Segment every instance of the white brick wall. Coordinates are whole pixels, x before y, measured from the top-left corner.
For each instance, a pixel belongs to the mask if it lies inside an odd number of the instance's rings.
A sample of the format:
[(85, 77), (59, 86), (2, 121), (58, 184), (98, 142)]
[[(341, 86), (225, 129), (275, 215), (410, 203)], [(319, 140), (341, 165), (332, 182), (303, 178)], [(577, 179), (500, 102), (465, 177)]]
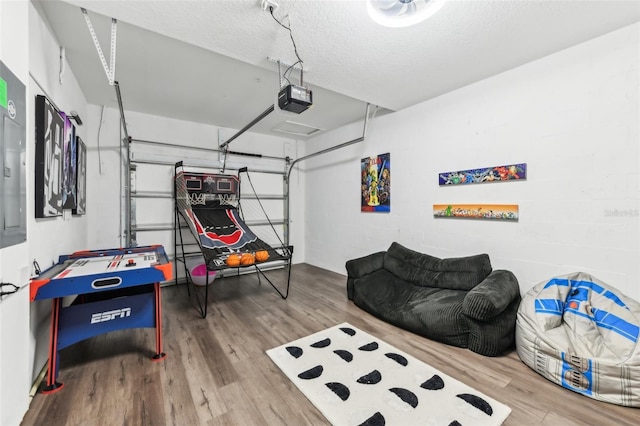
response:
[[(393, 240), (439, 257), (461, 256), (485, 252), (490, 255), (494, 269), (509, 269), (517, 275), (523, 292), (552, 276), (581, 270), (589, 272), (634, 298), (640, 299), (639, 248), (640, 233), (639, 70), (639, 23), (409, 108), (374, 119), (365, 142), (309, 161), (306, 165), (307, 186), (306, 262), (345, 274), (345, 260), (387, 248)], [(392, 197), (391, 214), (359, 213), (359, 158), (391, 152)], [(520, 205), (520, 220), (516, 223), (464, 220), (435, 220), (432, 215), (432, 203), (514, 203)], [(438, 187), (438, 172), (527, 162), (527, 181), (451, 187)], [(362, 131), (358, 123), (312, 139), (307, 149), (311, 152), (352, 139)]]

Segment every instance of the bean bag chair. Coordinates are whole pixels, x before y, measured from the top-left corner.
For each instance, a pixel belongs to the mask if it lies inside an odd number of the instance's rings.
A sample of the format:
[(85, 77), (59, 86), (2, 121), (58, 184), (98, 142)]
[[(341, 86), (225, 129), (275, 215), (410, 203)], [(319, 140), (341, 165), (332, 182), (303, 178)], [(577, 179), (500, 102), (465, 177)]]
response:
[(624, 406), (640, 407), (640, 347), (638, 343), (640, 331), (640, 303), (628, 297), (589, 274), (579, 272), (555, 278), (538, 284), (525, 294), (518, 310), (516, 324), (516, 349), (521, 360), (531, 368), (549, 380), (571, 390), (595, 399)]

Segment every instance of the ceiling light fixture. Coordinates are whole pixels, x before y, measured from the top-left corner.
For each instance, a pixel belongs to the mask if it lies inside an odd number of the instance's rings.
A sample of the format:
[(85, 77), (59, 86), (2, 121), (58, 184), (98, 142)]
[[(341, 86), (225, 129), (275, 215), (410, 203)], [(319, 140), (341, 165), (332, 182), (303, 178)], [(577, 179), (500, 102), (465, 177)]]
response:
[(417, 24), (427, 19), (437, 12), (447, 0), (367, 0), (367, 10), (372, 20), (381, 25), (394, 28), (405, 27)]

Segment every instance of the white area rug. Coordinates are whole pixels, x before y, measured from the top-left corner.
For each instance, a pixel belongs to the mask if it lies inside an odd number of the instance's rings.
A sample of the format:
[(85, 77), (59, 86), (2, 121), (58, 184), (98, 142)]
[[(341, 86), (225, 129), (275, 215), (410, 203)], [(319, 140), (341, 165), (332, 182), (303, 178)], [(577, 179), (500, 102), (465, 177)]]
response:
[(509, 407), (440, 372), (419, 360), (368, 334), (347, 323), (344, 323), (269, 350), (265, 352), (284, 373), (323, 414), (333, 425), (474, 425), (501, 425), (511, 412)]

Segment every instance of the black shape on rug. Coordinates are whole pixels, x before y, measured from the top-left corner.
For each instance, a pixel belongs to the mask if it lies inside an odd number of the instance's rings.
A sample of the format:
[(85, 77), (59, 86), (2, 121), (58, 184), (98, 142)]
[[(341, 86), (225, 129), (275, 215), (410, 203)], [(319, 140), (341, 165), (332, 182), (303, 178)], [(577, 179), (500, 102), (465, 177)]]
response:
[(379, 383), (382, 379), (381, 373), (377, 370), (373, 370), (373, 371), (365, 375), (364, 375), (357, 379), (357, 382), (363, 384), (375, 384)]
[(341, 349), (337, 350), (332, 351), (339, 356), (345, 361), (347, 362), (351, 362), (353, 360), (353, 356), (349, 351), (345, 350), (339, 350)]
[(388, 358), (393, 360), (399, 364), (403, 366), (407, 366), (408, 365), (408, 361), (407, 360), (404, 356), (394, 353), (387, 353), (384, 355)]
[(348, 387), (343, 384), (336, 382), (331, 382), (325, 384), (328, 388), (336, 394), (342, 401), (346, 401), (349, 397), (350, 395), (350, 391)]
[(367, 352), (373, 351), (378, 349), (378, 343), (374, 342), (371, 342), (371, 343), (364, 345), (358, 348), (359, 350), (364, 351), (369, 351)]
[(402, 388), (392, 388), (388, 390), (395, 394), (404, 402), (408, 404), (414, 408), (416, 408), (418, 404), (418, 399), (416, 395), (412, 392), (406, 389)]
[(349, 335), (349, 336), (353, 336), (357, 333), (352, 328), (344, 327), (340, 327), (340, 330)]
[(328, 346), (331, 344), (331, 340), (328, 338), (322, 340), (312, 344), (309, 346), (316, 348), (323, 348)]
[(435, 375), (420, 385), (420, 387), (421, 387), (428, 390), (439, 390), (443, 389), (445, 385), (443, 380), (442, 379), (439, 375)]
[(380, 412), (376, 412), (375, 414), (370, 417), (358, 426), (384, 426), (385, 424), (385, 419)]
[(462, 426), (461, 423), (460, 423), (456, 420), (452, 421), (448, 426)]
[(458, 394), (456, 396), (462, 399), (466, 402), (490, 416), (493, 414), (493, 410), (491, 406), (488, 402), (481, 398), (475, 395), (469, 394)]
[(286, 349), (290, 355), (291, 355), (295, 358), (299, 358), (303, 354), (303, 350), (299, 347), (295, 346), (287, 346)]
[(320, 365), (314, 367), (299, 374), (298, 375), (299, 378), (305, 380), (313, 379), (317, 378), (321, 375), (323, 371), (323, 367)]

